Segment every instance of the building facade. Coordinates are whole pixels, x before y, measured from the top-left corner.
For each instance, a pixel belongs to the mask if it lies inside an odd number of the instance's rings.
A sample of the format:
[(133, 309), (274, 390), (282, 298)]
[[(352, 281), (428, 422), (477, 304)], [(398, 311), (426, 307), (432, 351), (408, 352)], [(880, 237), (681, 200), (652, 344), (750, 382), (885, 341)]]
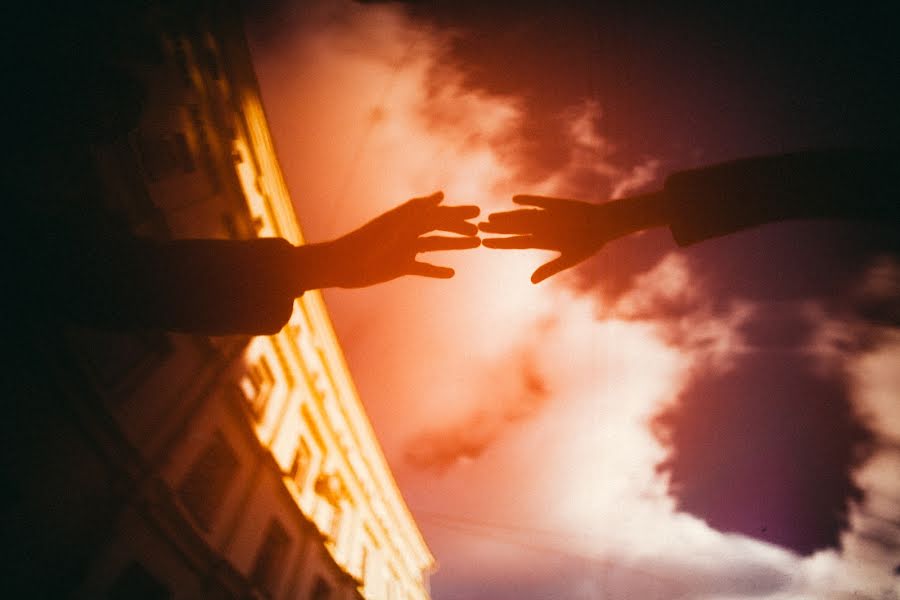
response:
[[(35, 390), (24, 385), (17, 392), (48, 407), (22, 418), (20, 469), (11, 468), (18, 492), (10, 503), (30, 559), (11, 557), (6, 563), (20, 571), (22, 585), (89, 598), (242, 598), (416, 600), (429, 598), (427, 576), (435, 563), (396, 485), (357, 394), (320, 294), (311, 290), (296, 300), (290, 322), (276, 335), (260, 337), (209, 337), (161, 332), (114, 333), (70, 326), (46, 333), (35, 346), (45, 381)], [(282, 237), (298, 245), (304, 241), (275, 154), (238, 14), (217, 6), (178, 8), (174, 5), (130, 13), (118, 25), (133, 49), (114, 63), (141, 91), (136, 126), (89, 144), (90, 184), (103, 209), (134, 234), (157, 239)]]

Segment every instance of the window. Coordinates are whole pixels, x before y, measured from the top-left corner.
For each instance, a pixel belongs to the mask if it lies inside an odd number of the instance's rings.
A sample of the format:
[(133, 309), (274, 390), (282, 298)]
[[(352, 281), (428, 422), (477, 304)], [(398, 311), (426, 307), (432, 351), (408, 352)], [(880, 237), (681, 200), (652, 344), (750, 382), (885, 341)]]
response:
[(254, 583), (271, 597), (275, 597), (278, 585), (290, 544), (290, 539), (286, 531), (276, 519), (271, 519), (262, 544), (257, 554), (251, 575), (251, 579)]
[(331, 586), (320, 576), (318, 576), (310, 594), (310, 600), (328, 600), (331, 595)]
[(107, 600), (169, 600), (172, 596), (171, 591), (138, 563), (132, 561), (117, 577), (110, 588), (107, 596)]
[(368, 550), (367, 546), (363, 545), (361, 551), (359, 566), (359, 573), (361, 581), (365, 581), (366, 577), (366, 573), (368, 557)]
[(234, 452), (220, 432), (216, 432), (212, 440), (201, 453), (192, 466), (179, 487), (179, 493), (181, 500), (196, 522), (207, 532), (211, 529), (226, 493), (236, 472), (239, 464)]
[(298, 489), (302, 492), (309, 474), (311, 461), (311, 452), (305, 440), (301, 438), (298, 445), (291, 468), (290, 473), (291, 478), (296, 482)]
[(340, 531), (340, 527), (344, 516), (344, 510), (340, 503), (336, 503), (334, 508), (329, 529), (330, 538), (336, 542), (337, 542)]
[(274, 383), (274, 375), (265, 357), (261, 355), (255, 362), (249, 365), (246, 372), (240, 381), (239, 385), (244, 395), (250, 403), (250, 407), (257, 420), (261, 419), (265, 411), (266, 403)]

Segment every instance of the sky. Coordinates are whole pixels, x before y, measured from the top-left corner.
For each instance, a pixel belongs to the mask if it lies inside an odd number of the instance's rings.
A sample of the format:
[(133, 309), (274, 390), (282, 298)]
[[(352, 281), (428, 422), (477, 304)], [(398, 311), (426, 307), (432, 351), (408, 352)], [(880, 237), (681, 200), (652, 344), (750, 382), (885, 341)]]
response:
[[(535, 286), (528, 277), (548, 253), (481, 249), (429, 257), (458, 271), (451, 281), (407, 277), (365, 290), (326, 290), (326, 301), (359, 392), (402, 491), (438, 563), (430, 583), (436, 600), (525, 598), (895, 598), (900, 594), (900, 477), (900, 247), (890, 224), (802, 222), (772, 225), (678, 249), (667, 230), (653, 230), (612, 243), (580, 266)], [(348, 2), (269, 2), (246, 6), (247, 33), (278, 155), (307, 240), (331, 240), (409, 198), (443, 190), (449, 204), (478, 204), (484, 214), (509, 208), (514, 193), (539, 193), (599, 202), (659, 188), (672, 172), (748, 156), (822, 147), (893, 144), (898, 138), (897, 93), (888, 83), (896, 54), (886, 7), (854, 7), (841, 13), (795, 7), (766, 11), (754, 6), (693, 10), (602, 8), (593, 3)]]

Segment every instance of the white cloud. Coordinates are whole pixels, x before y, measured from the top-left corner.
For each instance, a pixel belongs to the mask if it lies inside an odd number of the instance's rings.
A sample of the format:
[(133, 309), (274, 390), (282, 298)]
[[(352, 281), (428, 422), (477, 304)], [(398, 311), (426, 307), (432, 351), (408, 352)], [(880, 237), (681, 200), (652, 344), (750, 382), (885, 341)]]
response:
[(694, 363), (702, 365), (705, 370), (725, 371), (731, 367), (738, 356), (746, 350), (746, 344), (741, 334), (741, 327), (754, 313), (754, 306), (748, 302), (734, 302), (724, 311), (716, 311), (695, 274), (689, 272), (687, 260), (682, 254), (672, 253), (665, 256), (651, 269), (636, 277), (631, 289), (621, 296), (611, 308), (610, 314), (622, 318), (654, 323), (663, 337), (682, 352), (691, 353)]

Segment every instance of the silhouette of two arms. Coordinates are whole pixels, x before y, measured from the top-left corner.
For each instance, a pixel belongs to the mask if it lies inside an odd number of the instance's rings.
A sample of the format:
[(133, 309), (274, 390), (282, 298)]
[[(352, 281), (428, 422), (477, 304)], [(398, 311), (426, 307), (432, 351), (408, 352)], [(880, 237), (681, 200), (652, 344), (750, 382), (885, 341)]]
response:
[(537, 269), (531, 277), (537, 283), (590, 257), (608, 242), (632, 233), (653, 227), (668, 226), (680, 247), (759, 225), (790, 219), (836, 218), (841, 219), (877, 219), (897, 224), (900, 220), (900, 205), (894, 179), (900, 165), (900, 152), (878, 150), (842, 150), (797, 153), (771, 157), (740, 160), (670, 175), (661, 191), (599, 204), (529, 195), (515, 196), (513, 201), (528, 208), (491, 214), (479, 227), (484, 232), (508, 235), (483, 239), (485, 247), (505, 249), (535, 248), (559, 251), (560, 255)]
[[(330, 287), (364, 287), (409, 274), (437, 278), (452, 278), (454, 270), (417, 260), (417, 253), (478, 247), (477, 227), (466, 220), (479, 215), (476, 206), (441, 206), (442, 193), (426, 197), (413, 199), (380, 216), (355, 231), (330, 242), (294, 246), (282, 238), (246, 240), (184, 240), (160, 243), (134, 239), (89, 244), (68, 256), (59, 256), (57, 286), (68, 297), (64, 307), (71, 319), (90, 325), (115, 329), (152, 328), (214, 335), (233, 334), (272, 334), (281, 329), (291, 315), (294, 300), (306, 290)], [(424, 235), (434, 231), (454, 232), (460, 236)]]

